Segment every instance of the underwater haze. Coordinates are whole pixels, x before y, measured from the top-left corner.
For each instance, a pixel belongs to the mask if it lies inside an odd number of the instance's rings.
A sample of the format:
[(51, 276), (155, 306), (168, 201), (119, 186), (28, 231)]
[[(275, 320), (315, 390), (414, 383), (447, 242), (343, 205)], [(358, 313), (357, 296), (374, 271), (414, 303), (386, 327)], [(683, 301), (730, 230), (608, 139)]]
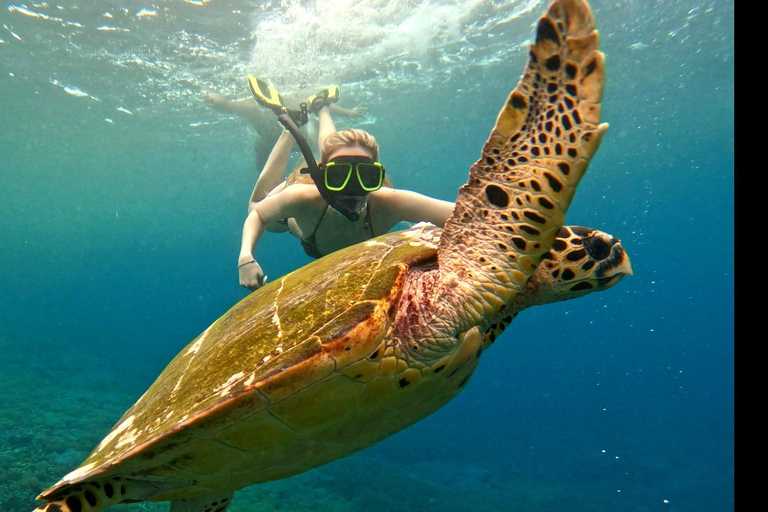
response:
[[(269, 79), (281, 92), (307, 94), (333, 83), (340, 85), (342, 106), (365, 105), (369, 114), (356, 122), (337, 118), (338, 127), (358, 126), (373, 133), (381, 145), (381, 160), (397, 186), (452, 201), (480, 153), (502, 105), (523, 72), (535, 22), (548, 3), (534, 0), (335, 0), (266, 2), (226, 0), (61, 0), (6, 3), (0, 11), (0, 512), (30, 512), (37, 494), (77, 466), (181, 348), (249, 292), (238, 285), (237, 260), (249, 196), (256, 178), (253, 128), (244, 120), (209, 108), (200, 97), (210, 90), (231, 98), (247, 98), (246, 73)], [(734, 508), (734, 2), (717, 0), (593, 0), (592, 5), (607, 65), (601, 119), (611, 124), (569, 210), (566, 223), (595, 227), (619, 237), (632, 259), (634, 274), (604, 293), (524, 311), (484, 355), (468, 387), (454, 400), (430, 417), (368, 449), (293, 478), (254, 486), (236, 493), (230, 511), (373, 511), (724, 512)], [(267, 233), (256, 254), (271, 280), (309, 262), (294, 237)], [(167, 511), (167, 503), (118, 506), (124, 512)]]

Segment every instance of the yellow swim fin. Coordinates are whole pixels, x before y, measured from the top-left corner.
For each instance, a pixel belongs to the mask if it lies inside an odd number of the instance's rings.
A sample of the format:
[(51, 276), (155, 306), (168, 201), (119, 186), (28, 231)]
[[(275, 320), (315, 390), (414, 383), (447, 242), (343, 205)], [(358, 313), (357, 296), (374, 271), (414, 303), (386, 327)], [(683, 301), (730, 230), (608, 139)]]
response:
[(255, 100), (261, 105), (271, 109), (277, 114), (279, 114), (286, 111), (282, 97), (277, 90), (266, 82), (249, 74), (247, 77), (249, 88)]
[(321, 90), (307, 99), (308, 108), (309, 112), (316, 113), (324, 106), (334, 102), (338, 101), (340, 94), (340, 90), (338, 86), (331, 86)]

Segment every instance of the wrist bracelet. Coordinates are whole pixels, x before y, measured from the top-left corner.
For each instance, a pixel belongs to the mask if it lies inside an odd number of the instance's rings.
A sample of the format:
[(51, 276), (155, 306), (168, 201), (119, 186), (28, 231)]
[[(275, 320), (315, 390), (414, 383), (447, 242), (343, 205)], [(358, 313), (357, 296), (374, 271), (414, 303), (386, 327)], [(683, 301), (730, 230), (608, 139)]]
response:
[(241, 264), (238, 264), (238, 268), (240, 268), (248, 264), (256, 262), (256, 260), (254, 259), (251, 260)]

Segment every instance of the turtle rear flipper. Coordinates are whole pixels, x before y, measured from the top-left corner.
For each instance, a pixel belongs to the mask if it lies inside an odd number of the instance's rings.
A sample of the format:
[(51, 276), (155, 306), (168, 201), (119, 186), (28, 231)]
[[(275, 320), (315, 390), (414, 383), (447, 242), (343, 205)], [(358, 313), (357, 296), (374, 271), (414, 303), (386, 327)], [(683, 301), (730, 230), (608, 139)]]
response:
[(148, 484), (140, 481), (132, 481), (117, 477), (94, 482), (85, 482), (72, 486), (66, 486), (60, 494), (56, 493), (54, 498), (43, 493), (38, 499), (47, 499), (51, 501), (37, 507), (33, 512), (79, 512), (83, 511), (98, 512), (128, 500), (133, 496), (137, 497), (144, 494)]
[[(153, 485), (145, 481), (112, 478), (105, 480), (78, 484), (70, 488), (59, 497), (37, 507), (33, 512), (99, 512), (105, 510), (114, 505), (133, 501), (152, 494), (157, 488)], [(226, 512), (234, 494), (230, 492), (198, 498), (180, 499), (171, 501), (170, 512)]]

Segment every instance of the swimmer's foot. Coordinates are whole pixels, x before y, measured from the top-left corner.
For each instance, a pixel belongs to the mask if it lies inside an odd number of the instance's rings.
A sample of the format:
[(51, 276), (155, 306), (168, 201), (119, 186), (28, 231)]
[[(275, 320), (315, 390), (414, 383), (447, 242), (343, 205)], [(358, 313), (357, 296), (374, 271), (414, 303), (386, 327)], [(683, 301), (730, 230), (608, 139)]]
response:
[(282, 97), (277, 90), (266, 82), (249, 74), (247, 77), (249, 88), (255, 100), (261, 105), (271, 109), (278, 115), (286, 111), (284, 106)]
[(339, 86), (331, 86), (321, 90), (307, 99), (308, 108), (309, 112), (317, 114), (323, 106), (326, 106), (339, 100), (340, 93)]
[(295, 110), (287, 109), (285, 111), (297, 126), (300, 127), (304, 126), (308, 121), (308, 111), (306, 103), (301, 103), (299, 110)]

